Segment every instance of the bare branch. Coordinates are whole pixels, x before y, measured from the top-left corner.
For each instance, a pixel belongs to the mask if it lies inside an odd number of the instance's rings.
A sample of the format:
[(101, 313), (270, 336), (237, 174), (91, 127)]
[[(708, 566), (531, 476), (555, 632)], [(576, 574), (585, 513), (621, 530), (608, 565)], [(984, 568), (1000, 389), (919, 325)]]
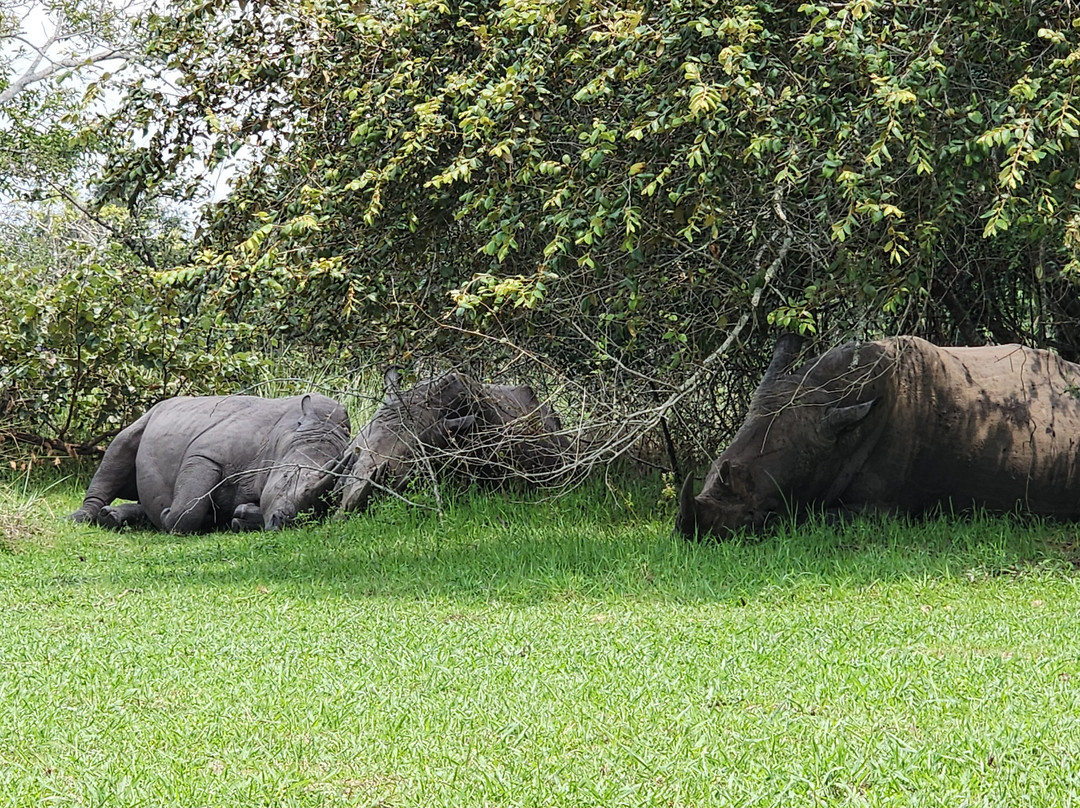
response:
[[(85, 68), (115, 60), (126, 60), (132, 58), (135, 52), (129, 48), (89, 31), (80, 30), (72, 25), (65, 7), (52, 8), (51, 28), (45, 35), (45, 42), (37, 41), (23, 29), (6, 37), (6, 41), (18, 43), (21, 47), (19, 56), (34, 55), (22, 70), (21, 74), (12, 78), (0, 94), (0, 106), (6, 104), (35, 84), (57, 77), (65, 71)], [(132, 5), (127, 2), (122, 8), (111, 7), (98, 9), (102, 18), (119, 19)], [(51, 53), (55, 47), (64, 43), (76, 43), (65, 48), (65, 52)]]
[(115, 59), (125, 59), (131, 56), (131, 52), (118, 48), (106, 48), (84, 57), (70, 57), (53, 60), (49, 60), (49, 65), (38, 70), (34, 69), (40, 61), (42, 57), (35, 60), (34, 65), (21, 76), (12, 80), (8, 87), (0, 93), (0, 105), (8, 103), (33, 84), (52, 78), (65, 70), (88, 66)]
[(90, 220), (104, 228), (125, 246), (151, 270), (156, 270), (157, 266), (152, 253), (142, 239), (137, 240), (129, 234), (125, 233), (101, 217), (94, 211), (82, 204), (67, 191), (55, 185), (51, 184), (56, 193)]

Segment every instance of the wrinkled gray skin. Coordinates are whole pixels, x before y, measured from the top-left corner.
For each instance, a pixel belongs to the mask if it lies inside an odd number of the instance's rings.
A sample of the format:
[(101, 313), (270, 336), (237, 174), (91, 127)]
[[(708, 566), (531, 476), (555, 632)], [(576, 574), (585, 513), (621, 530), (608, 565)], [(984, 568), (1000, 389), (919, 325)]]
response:
[(1080, 519), (1080, 367), (1048, 352), (1012, 345), (971, 348), (939, 347), (913, 336), (839, 346), (791, 371), (800, 343), (789, 335), (779, 340), (771, 363), (752, 400), (748, 416), (729, 446), (711, 466), (700, 495), (694, 496), (692, 476), (683, 483), (676, 528), (686, 536), (712, 534), (723, 537), (739, 531), (758, 533), (785, 517), (799, 518), (812, 511), (844, 513), (870, 512), (920, 515), (937, 508), (981, 508), (993, 512), (1020, 511), (1066, 519)]
[(513, 480), (536, 484), (551, 483), (557, 479), (568, 455), (570, 440), (563, 432), (560, 420), (548, 404), (540, 402), (533, 388), (526, 385), (473, 384), (470, 392), (477, 414), (473, 429), (465, 434), (459, 431), (452, 434), (455, 448), (459, 450), (454, 459), (453, 472), (478, 483), (494, 486)]
[[(320, 501), (333, 487), (349, 437), (349, 420), (343, 405), (318, 393), (274, 400), (248, 396), (174, 398), (160, 402), (113, 440), (90, 484), (82, 506), (69, 518), (115, 528), (147, 522), (169, 533), (191, 533), (231, 527), (235, 530), (276, 529), (289, 525), (300, 512), (325, 508)], [(137, 500), (133, 503), (109, 507), (115, 499)]]
[(398, 372), (392, 368), (386, 375), (387, 396), (371, 420), (355, 435), (345, 456), (349, 471), (339, 484), (342, 512), (364, 511), (373, 493), (380, 488), (400, 491), (424, 460), (433, 464), (433, 471), (457, 473), (473, 481), (491, 484), (513, 479), (528, 479), (551, 472), (561, 464), (570, 441), (562, 434), (558, 419), (547, 405), (540, 403), (531, 387), (479, 384), (461, 373), (450, 373), (435, 379), (422, 381), (402, 392)]

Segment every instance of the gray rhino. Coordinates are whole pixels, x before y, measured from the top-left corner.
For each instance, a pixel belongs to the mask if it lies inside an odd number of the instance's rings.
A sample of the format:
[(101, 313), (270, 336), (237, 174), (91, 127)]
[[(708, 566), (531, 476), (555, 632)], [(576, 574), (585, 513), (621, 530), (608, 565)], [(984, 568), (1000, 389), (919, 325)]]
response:
[(778, 519), (823, 509), (841, 512), (879, 512), (919, 515), (939, 507), (1007, 512), (1015, 510), (1066, 519), (1080, 519), (1080, 367), (1048, 352), (1015, 345), (979, 347), (940, 347), (909, 335), (873, 342), (844, 344), (792, 368), (800, 345), (791, 334), (778, 341), (771, 364), (752, 399), (749, 414), (729, 446), (712, 465), (700, 494), (694, 495), (692, 475), (683, 484), (676, 527), (687, 536), (710, 533), (725, 536), (739, 530), (760, 531)]
[[(172, 533), (190, 533), (230, 527), (235, 530), (285, 527), (301, 512), (322, 507), (320, 499), (331, 490), (349, 438), (349, 420), (344, 406), (326, 396), (312, 394), (276, 399), (242, 396), (173, 398), (158, 403), (112, 440), (90, 484), (82, 506), (69, 518), (113, 528), (149, 521), (155, 528)], [(136, 501), (110, 508), (115, 499)]]
[(387, 396), (370, 421), (354, 437), (347, 452), (347, 473), (339, 479), (338, 487), (342, 494), (341, 511), (363, 511), (376, 488), (402, 489), (424, 457), (446, 472), (483, 484), (497, 484), (513, 479), (536, 482), (552, 475), (564, 461), (569, 439), (561, 433), (561, 423), (550, 407), (540, 402), (530, 386), (481, 384), (466, 375), (454, 372), (419, 382), (407, 391), (401, 391), (399, 374), (392, 368), (386, 375)]

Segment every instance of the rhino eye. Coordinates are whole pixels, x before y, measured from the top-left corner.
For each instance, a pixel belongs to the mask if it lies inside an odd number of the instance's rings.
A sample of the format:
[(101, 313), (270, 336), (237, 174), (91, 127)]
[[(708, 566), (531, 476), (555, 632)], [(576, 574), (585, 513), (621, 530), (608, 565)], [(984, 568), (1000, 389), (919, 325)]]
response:
[(725, 460), (718, 470), (718, 480), (724, 487), (731, 487), (731, 466), (730, 461)]

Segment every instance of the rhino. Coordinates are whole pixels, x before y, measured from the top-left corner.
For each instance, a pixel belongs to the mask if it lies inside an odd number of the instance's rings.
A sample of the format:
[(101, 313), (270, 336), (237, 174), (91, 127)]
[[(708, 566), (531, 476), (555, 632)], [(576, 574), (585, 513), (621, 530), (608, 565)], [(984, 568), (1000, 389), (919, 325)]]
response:
[[(69, 517), (76, 522), (89, 522), (115, 529), (147, 523), (169, 533), (193, 533), (231, 527), (235, 530), (279, 529), (290, 524), (300, 512), (325, 509), (320, 500), (334, 487), (335, 471), (341, 467), (350, 432), (348, 413), (339, 402), (318, 393), (275, 399), (251, 396), (179, 397), (160, 401), (113, 439), (92, 479), (81, 507)], [(109, 506), (116, 499), (135, 500), (118, 506)]]
[(539, 401), (534, 390), (526, 385), (482, 384), (457, 371), (419, 382), (404, 392), (400, 386), (400, 373), (392, 367), (383, 379), (388, 393), (370, 421), (356, 433), (346, 453), (346, 474), (339, 479), (340, 513), (365, 511), (374, 492), (379, 489), (401, 490), (423, 462), (435, 464), (435, 471), (458, 475), (472, 482), (495, 485), (514, 479), (537, 483), (554, 475), (564, 459), (570, 440), (563, 434), (559, 419), (548, 405)]
[(818, 512), (829, 514), (881, 513), (919, 516), (938, 509), (981, 509), (996, 513), (1017, 511), (1069, 520), (1080, 519), (1080, 367), (1046, 351), (1015, 345), (980, 347), (940, 347), (913, 336), (844, 344), (792, 368), (799, 351), (800, 339), (789, 334), (778, 340), (770, 365), (752, 397), (747, 417), (729, 445), (711, 465), (700, 493), (695, 496), (692, 473), (683, 482), (675, 528), (687, 537), (761, 532), (779, 521)]

